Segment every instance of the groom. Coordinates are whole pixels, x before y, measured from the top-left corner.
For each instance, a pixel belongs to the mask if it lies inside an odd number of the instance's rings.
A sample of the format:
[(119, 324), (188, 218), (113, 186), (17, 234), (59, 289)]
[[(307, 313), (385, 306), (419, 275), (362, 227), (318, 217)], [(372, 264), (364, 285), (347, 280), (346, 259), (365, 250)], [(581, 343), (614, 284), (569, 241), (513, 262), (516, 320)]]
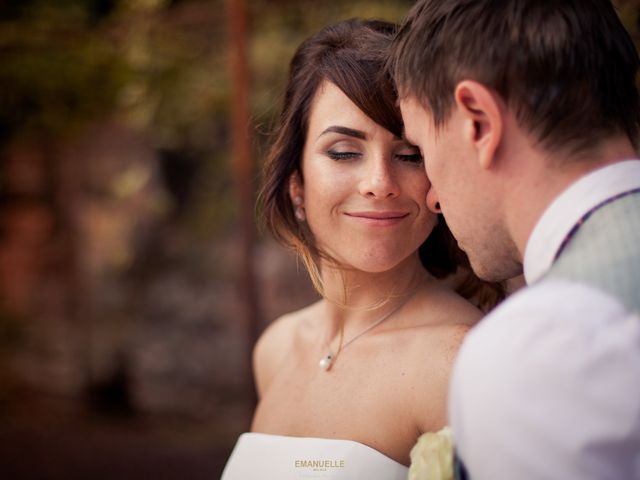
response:
[(466, 338), (456, 363), (451, 386), (450, 415), (458, 456), (473, 480), (583, 479), (640, 479), (640, 161), (635, 159), (640, 119), (639, 97), (635, 82), (639, 55), (609, 0), (420, 0), (409, 14), (394, 43), (390, 63), (399, 91), (407, 139), (421, 148), (432, 186), (427, 199), (430, 209), (442, 213), (477, 274), (487, 280), (503, 280), (524, 272), (528, 285), (487, 316)]

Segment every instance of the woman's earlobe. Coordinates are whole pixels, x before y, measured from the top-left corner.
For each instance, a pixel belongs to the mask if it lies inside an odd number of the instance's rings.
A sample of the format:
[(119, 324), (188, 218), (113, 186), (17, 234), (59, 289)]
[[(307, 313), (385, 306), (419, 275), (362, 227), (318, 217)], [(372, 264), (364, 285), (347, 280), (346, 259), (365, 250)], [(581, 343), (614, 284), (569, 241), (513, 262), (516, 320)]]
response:
[(296, 170), (289, 178), (289, 195), (292, 202), (295, 217), (298, 221), (303, 222), (306, 220), (306, 214), (304, 206), (304, 200), (302, 183), (300, 178), (300, 174)]
[(292, 201), (294, 208), (294, 215), (298, 221), (303, 222), (306, 220), (306, 213), (304, 207), (304, 199), (300, 196), (293, 196)]

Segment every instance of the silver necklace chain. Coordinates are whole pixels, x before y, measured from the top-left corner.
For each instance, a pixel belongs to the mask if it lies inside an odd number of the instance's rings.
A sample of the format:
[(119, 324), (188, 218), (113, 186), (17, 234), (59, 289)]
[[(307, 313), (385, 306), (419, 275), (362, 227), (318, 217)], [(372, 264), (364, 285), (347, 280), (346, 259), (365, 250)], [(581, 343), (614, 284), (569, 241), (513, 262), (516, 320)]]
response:
[[(347, 347), (356, 340), (388, 319), (402, 308), (413, 296), (417, 292), (418, 288), (416, 287), (406, 298), (390, 311), (386, 313), (378, 320), (357, 334), (349, 340), (338, 347), (338, 353), (342, 352)], [(337, 356), (333, 354), (330, 348), (327, 353), (320, 360), (318, 366), (327, 372), (331, 367)]]

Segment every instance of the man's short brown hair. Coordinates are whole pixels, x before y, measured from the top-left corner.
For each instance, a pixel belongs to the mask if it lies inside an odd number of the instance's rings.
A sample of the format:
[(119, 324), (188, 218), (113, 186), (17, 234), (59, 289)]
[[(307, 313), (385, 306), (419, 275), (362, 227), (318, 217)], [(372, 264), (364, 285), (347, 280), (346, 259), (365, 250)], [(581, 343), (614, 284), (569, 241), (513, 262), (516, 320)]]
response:
[(638, 67), (638, 53), (609, 0), (419, 0), (409, 14), (393, 43), (389, 65), (401, 96), (414, 96), (430, 111), (437, 127), (444, 124), (452, 110), (454, 88), (464, 78), (478, 81), (499, 94), (515, 114), (520, 126), (532, 134), (539, 144), (548, 150), (560, 150), (578, 153), (595, 147), (602, 138), (614, 134), (625, 133), (636, 147), (640, 120), (640, 104), (635, 80)]

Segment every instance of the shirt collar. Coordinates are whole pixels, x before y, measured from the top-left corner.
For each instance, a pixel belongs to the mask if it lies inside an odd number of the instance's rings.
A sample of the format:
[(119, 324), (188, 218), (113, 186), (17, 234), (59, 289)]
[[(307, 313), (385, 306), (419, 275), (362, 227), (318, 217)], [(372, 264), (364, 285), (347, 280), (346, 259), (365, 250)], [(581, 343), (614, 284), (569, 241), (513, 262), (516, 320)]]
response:
[(609, 165), (589, 173), (572, 184), (555, 199), (547, 208), (535, 226), (526, 245), (523, 264), (525, 278), (528, 285), (537, 281), (551, 268), (556, 254), (562, 242), (576, 223), (590, 210), (614, 195), (636, 188), (640, 187), (640, 160), (628, 160)]

